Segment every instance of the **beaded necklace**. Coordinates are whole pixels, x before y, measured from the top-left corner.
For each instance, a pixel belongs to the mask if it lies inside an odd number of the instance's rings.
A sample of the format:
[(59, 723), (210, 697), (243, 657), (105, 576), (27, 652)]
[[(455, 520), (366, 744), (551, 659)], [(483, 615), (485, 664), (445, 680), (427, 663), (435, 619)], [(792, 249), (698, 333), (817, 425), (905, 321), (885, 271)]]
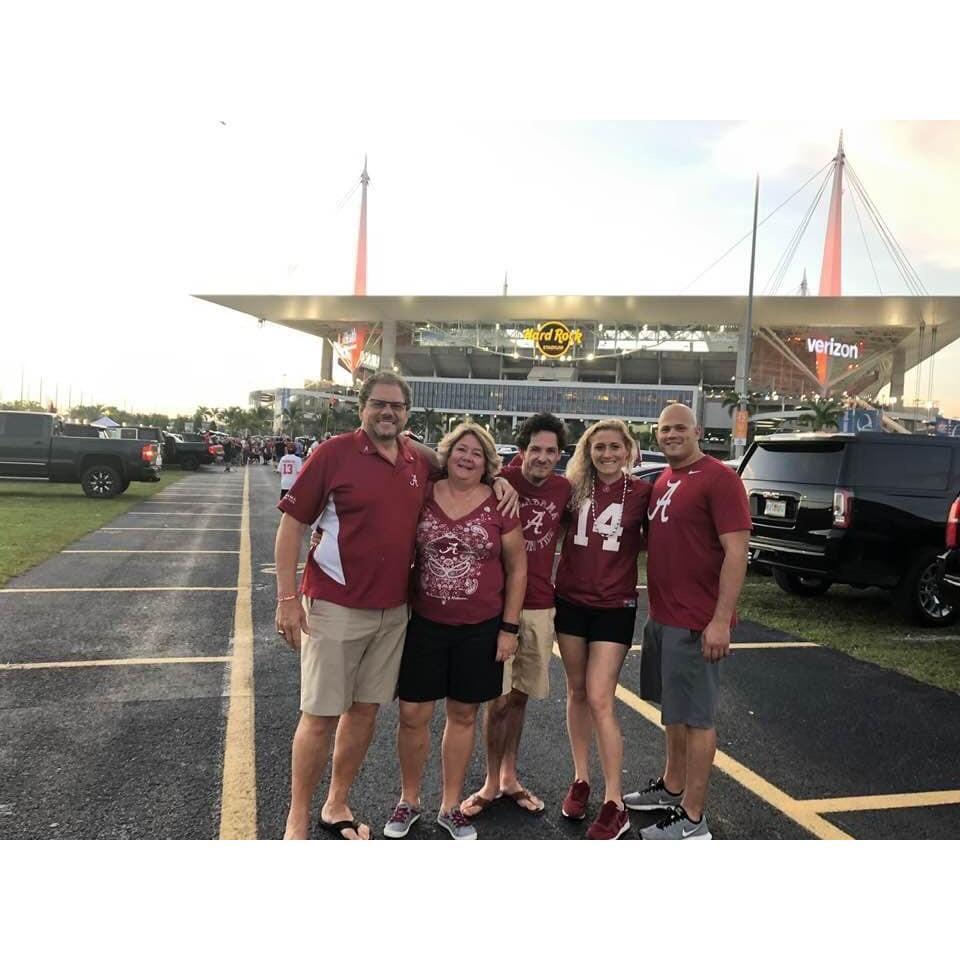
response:
[[(623, 509), (625, 501), (625, 496), (627, 488), (627, 477), (624, 473), (620, 509), (615, 528), (611, 534), (600, 534), (606, 539), (618, 539), (623, 527), (622, 528)], [(596, 473), (591, 477), (591, 504), (592, 530), (599, 533), (597, 529), (597, 521), (595, 508), (596, 500), (595, 492), (596, 478)]]

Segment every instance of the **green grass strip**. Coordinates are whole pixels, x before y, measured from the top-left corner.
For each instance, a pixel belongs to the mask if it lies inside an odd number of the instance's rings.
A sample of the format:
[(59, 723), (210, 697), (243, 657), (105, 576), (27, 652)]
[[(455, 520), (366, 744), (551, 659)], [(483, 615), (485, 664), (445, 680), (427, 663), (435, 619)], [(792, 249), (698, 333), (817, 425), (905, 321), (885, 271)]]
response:
[[(897, 671), (918, 680), (960, 694), (960, 622), (942, 629), (924, 628), (907, 622), (894, 607), (892, 592), (879, 589), (858, 590), (852, 587), (835, 585), (823, 596), (806, 598), (789, 595), (780, 589), (771, 578), (749, 572), (737, 606), (738, 616), (847, 654), (854, 658)], [(646, 556), (644, 552), (640, 557), (638, 582), (646, 584)]]
[(79, 484), (57, 484), (40, 481), (0, 481), (0, 585), (48, 558), (79, 538), (99, 528), (109, 521), (130, 510), (186, 475), (178, 469), (163, 468), (159, 483), (133, 482), (123, 494), (111, 499), (99, 500), (86, 497)]

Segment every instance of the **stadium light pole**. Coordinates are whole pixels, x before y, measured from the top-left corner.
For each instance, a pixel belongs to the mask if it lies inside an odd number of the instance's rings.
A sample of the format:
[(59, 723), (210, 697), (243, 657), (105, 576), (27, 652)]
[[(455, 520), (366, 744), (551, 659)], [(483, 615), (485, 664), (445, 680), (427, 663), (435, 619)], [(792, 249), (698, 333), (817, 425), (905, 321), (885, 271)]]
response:
[(759, 189), (759, 174), (755, 181), (755, 192), (749, 282), (746, 323), (741, 326), (739, 347), (737, 357), (736, 376), (735, 387), (739, 402), (734, 417), (732, 436), (731, 455), (735, 458), (743, 456), (746, 446), (749, 419), (747, 390), (752, 348), (752, 318)]

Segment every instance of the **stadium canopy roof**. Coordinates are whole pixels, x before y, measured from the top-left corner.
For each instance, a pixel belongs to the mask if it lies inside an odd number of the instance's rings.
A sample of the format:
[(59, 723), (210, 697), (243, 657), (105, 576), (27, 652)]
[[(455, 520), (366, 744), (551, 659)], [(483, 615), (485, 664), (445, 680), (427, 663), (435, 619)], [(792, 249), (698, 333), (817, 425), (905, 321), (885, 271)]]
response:
[[(723, 325), (737, 327), (746, 318), (747, 296), (542, 295), (538, 296), (357, 296), (200, 294), (196, 297), (266, 321), (318, 336), (332, 337), (359, 324), (375, 325), (386, 321), (409, 326), (422, 324), (478, 326), (555, 320), (616, 325), (646, 325), (683, 329), (709, 329)], [(754, 298), (753, 321), (755, 329), (829, 331), (834, 328), (884, 332), (901, 341), (909, 368), (960, 337), (960, 297), (866, 296), (758, 296)]]
[[(672, 327), (711, 327), (719, 324), (736, 325), (746, 316), (747, 296), (623, 296), (577, 295), (505, 296), (351, 296), (202, 294), (196, 297), (268, 321), (306, 332), (329, 336), (332, 327), (347, 328), (357, 324), (374, 324), (388, 319), (407, 324), (430, 322), (486, 326), (493, 323), (542, 321), (546, 320), (585, 321), (614, 324), (645, 324)], [(858, 296), (829, 297), (759, 296), (754, 298), (754, 323), (773, 328), (820, 327), (897, 327), (915, 329), (922, 323), (933, 325), (960, 324), (960, 297)]]

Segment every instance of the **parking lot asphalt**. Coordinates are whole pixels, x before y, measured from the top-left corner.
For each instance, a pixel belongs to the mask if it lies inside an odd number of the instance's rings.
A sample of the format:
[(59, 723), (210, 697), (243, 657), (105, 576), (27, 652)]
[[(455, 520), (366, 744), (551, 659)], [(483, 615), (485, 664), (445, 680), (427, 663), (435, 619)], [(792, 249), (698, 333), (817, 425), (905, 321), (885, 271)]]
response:
[[(288, 798), (290, 742), (298, 717), (298, 660), (275, 634), (273, 544), (278, 519), (276, 474), (270, 466), (253, 465), (244, 471), (199, 470), (10, 582), (0, 597), (0, 838), (36, 838), (281, 836)], [(958, 696), (748, 621), (736, 629), (734, 654), (724, 665), (717, 765), (711, 784), (707, 816), (718, 839), (885, 838), (960, 837), (960, 714)], [(548, 803), (545, 813), (534, 817), (502, 799), (476, 821), (481, 839), (579, 839), (587, 827), (560, 817), (559, 805), (572, 775), (565, 729), (563, 670), (555, 657), (548, 700), (531, 703), (521, 749), (521, 778)], [(625, 790), (658, 775), (663, 762), (657, 708), (639, 700), (639, 650), (632, 650), (622, 672), (618, 709), (625, 739)], [(377, 732), (352, 794), (354, 813), (379, 833), (397, 797), (396, 704), (382, 709)], [(443, 711), (438, 707), (423, 792), (426, 813), (410, 838), (447, 838), (434, 822), (439, 790), (439, 744)], [(480, 738), (465, 789), (478, 787), (483, 777)], [(635, 813), (634, 825), (645, 826), (652, 818)], [(327, 779), (315, 799), (318, 811)]]

